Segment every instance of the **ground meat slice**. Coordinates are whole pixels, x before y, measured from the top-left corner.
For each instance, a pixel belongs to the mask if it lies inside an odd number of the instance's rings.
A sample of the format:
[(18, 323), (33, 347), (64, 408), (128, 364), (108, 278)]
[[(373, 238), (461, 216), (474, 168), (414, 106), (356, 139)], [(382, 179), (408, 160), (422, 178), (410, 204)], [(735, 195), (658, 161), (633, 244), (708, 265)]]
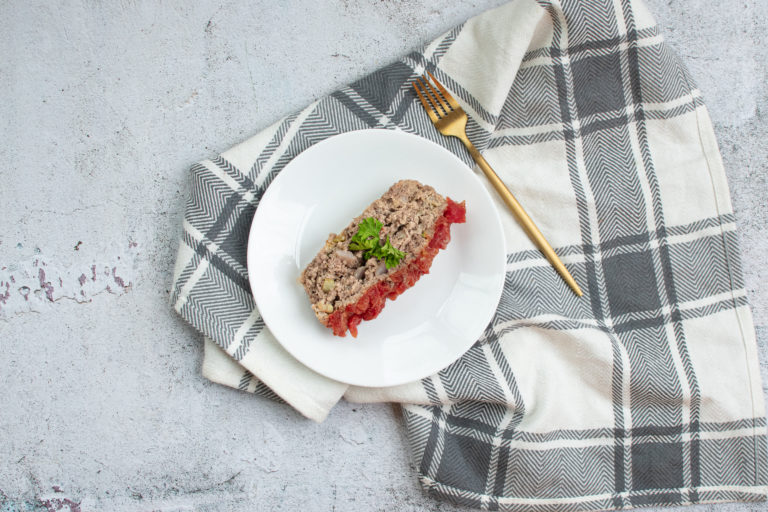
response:
[[(459, 204), (438, 194), (433, 188), (413, 180), (403, 180), (394, 184), (383, 196), (372, 203), (339, 234), (331, 234), (323, 247), (302, 273), (299, 280), (304, 287), (319, 321), (333, 330), (334, 334), (345, 337), (347, 329), (356, 337), (359, 321), (373, 319), (383, 308), (387, 298), (393, 299), (416, 282), (421, 275), (428, 272), (433, 258), (450, 240), (450, 224), (465, 221), (464, 203)], [(366, 259), (363, 251), (350, 250), (350, 240), (358, 231), (359, 224), (371, 216), (383, 224), (380, 233), (381, 240), (389, 239), (394, 248), (405, 253), (405, 257), (394, 267), (388, 269), (385, 264), (374, 257)]]

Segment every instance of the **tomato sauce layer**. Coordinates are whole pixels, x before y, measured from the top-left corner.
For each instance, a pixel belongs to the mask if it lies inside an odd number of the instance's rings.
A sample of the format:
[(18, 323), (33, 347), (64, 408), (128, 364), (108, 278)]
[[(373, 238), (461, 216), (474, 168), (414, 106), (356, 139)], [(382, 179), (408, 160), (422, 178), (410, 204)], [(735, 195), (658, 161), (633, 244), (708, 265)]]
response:
[(434, 233), (428, 244), (416, 258), (383, 280), (372, 286), (364, 293), (356, 303), (347, 305), (345, 309), (334, 312), (328, 317), (328, 327), (332, 329), (334, 334), (338, 336), (345, 336), (348, 329), (353, 337), (357, 337), (357, 326), (364, 320), (371, 320), (377, 317), (384, 307), (387, 299), (393, 300), (416, 283), (421, 276), (428, 273), (434, 258), (440, 250), (445, 248), (450, 240), (450, 225), (454, 223), (464, 223), (466, 219), (466, 212), (464, 203), (456, 203), (447, 197), (447, 205), (441, 217), (436, 221)]

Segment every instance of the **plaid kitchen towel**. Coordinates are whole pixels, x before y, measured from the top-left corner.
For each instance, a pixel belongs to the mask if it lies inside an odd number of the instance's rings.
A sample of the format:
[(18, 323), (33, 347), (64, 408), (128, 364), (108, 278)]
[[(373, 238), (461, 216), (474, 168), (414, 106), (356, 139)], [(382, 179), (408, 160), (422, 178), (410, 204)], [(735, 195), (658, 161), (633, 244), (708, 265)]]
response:
[[(517, 0), (465, 22), (424, 48), (315, 103), (216, 158), (192, 166), (193, 187), (186, 214), (171, 299), (177, 311), (206, 336), (204, 374), (215, 381), (288, 402), (308, 416), (320, 421), (342, 394), (351, 401), (400, 401), (421, 483), (429, 493), (462, 504), (492, 510), (592, 510), (691, 503), (766, 499), (766, 426), (755, 335), (740, 270), (735, 223), (723, 168), (708, 113), (687, 71), (664, 42), (651, 16), (639, 0)], [(452, 92), (470, 116), (469, 136), (534, 218), (586, 293), (579, 299), (565, 286), (500, 203), (508, 252), (506, 283), (497, 313), (481, 338), (459, 361), (423, 381), (387, 389), (349, 388), (313, 373), (290, 358), (266, 330), (251, 297), (244, 263), (250, 220), (267, 185), (292, 158), (315, 143), (338, 133), (365, 128), (399, 129), (431, 139), (473, 165), (459, 141), (439, 136), (412, 92), (411, 81), (428, 69)]]

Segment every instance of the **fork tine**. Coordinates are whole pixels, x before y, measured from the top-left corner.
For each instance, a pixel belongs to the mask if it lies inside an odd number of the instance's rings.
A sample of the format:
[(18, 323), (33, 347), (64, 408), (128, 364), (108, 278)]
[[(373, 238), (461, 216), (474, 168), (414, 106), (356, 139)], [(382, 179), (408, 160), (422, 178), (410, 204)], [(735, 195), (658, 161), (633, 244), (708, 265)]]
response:
[(453, 97), (431, 73), (427, 71), (427, 73), (431, 78), (434, 82), (442, 95), (446, 100), (453, 110), (461, 108)]
[(424, 81), (427, 85), (431, 94), (435, 99), (446, 116), (452, 109), (449, 106), (441, 97), (437, 91), (425, 76)]
[(417, 80), (423, 93), (431, 107), (431, 109), (435, 116), (439, 119), (445, 116), (445, 111), (430, 92), (429, 85), (425, 77), (422, 77)]
[[(418, 79), (413, 82), (413, 86), (421, 102), (423, 107), (427, 113), (430, 119), (435, 124), (439, 119), (432, 107), (427, 101), (425, 97), (422, 93), (419, 86), (421, 85)], [(416, 83), (419, 82), (419, 85)]]

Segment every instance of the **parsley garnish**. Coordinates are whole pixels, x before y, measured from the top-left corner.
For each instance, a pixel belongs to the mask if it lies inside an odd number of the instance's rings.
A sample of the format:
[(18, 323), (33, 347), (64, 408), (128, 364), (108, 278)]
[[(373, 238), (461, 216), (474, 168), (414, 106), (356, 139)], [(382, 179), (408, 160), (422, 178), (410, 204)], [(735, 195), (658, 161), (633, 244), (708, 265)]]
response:
[[(350, 240), (349, 249), (357, 251), (357, 250), (372, 251), (378, 244), (380, 231), (383, 225), (380, 221), (372, 217), (369, 217), (360, 222), (357, 233)], [(364, 254), (366, 258), (370, 257), (370, 254)]]
[(391, 244), (388, 235), (385, 243), (383, 246), (379, 245), (379, 252), (375, 256), (380, 260), (384, 259), (387, 269), (397, 266), (405, 255), (405, 253), (394, 248)]
[(350, 250), (357, 251), (364, 251), (363, 256), (366, 260), (371, 257), (375, 257), (380, 261), (384, 261), (387, 269), (397, 266), (405, 256), (405, 253), (394, 248), (391, 244), (388, 236), (383, 244), (379, 237), (383, 224), (373, 217), (369, 217), (360, 222), (357, 233), (351, 238), (349, 246)]

